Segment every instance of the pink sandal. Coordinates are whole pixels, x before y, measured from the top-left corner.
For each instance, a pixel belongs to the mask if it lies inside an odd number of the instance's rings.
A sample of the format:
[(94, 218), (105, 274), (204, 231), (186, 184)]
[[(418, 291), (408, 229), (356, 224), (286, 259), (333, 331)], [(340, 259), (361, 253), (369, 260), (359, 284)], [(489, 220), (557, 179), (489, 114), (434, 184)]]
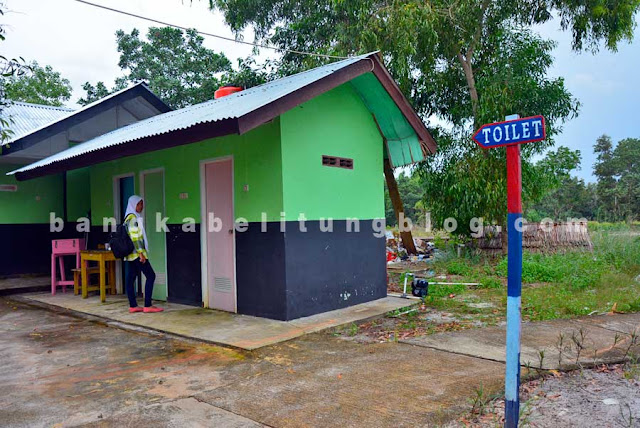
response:
[(143, 312), (143, 308), (139, 307), (130, 307), (129, 310), (130, 313)]
[(153, 306), (149, 306), (151, 307), (144, 307), (143, 312), (146, 313), (152, 313), (161, 312), (165, 309)]

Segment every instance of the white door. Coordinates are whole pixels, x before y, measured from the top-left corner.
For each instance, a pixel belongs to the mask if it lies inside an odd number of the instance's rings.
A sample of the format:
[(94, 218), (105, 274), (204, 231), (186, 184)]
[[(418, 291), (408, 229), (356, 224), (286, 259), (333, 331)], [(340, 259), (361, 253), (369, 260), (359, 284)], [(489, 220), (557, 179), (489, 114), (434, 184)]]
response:
[(208, 307), (236, 313), (236, 295), (235, 272), (234, 241), (233, 177), (233, 166), (232, 159), (224, 159), (219, 161), (214, 161), (205, 165), (205, 190), (206, 210), (204, 223), (206, 239)]

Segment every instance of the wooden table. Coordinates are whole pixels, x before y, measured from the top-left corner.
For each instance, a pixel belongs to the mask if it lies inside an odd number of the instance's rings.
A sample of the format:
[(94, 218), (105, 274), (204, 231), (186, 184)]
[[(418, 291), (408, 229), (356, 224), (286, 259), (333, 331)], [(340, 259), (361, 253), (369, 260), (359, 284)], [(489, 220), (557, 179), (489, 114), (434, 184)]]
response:
[[(80, 252), (81, 264), (82, 297), (87, 299), (88, 291), (100, 290), (100, 296), (101, 302), (105, 302), (106, 298), (106, 288), (109, 286), (111, 294), (116, 294), (115, 267), (116, 258), (111, 251), (103, 250), (88, 250)], [(88, 274), (87, 269), (88, 261), (94, 261), (98, 262), (99, 268), (99, 286), (88, 286)], [(107, 262), (108, 264), (110, 284), (106, 284), (106, 278)]]

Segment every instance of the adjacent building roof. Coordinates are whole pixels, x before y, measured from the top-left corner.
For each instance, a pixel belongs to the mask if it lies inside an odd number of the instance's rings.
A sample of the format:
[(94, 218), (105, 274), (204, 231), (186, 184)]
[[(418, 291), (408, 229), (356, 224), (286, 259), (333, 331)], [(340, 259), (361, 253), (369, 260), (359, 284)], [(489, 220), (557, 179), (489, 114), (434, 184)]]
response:
[(72, 112), (73, 110), (69, 108), (44, 105), (21, 102), (12, 102), (8, 106), (4, 107), (0, 115), (9, 122), (9, 128), (12, 132), (10, 139), (1, 145), (4, 145), (16, 140), (44, 125), (58, 120)]
[[(44, 158), (68, 148), (70, 143), (80, 143), (96, 137), (110, 131), (158, 114), (168, 112), (172, 109), (153, 93), (144, 82), (140, 82), (87, 105), (78, 110), (64, 109), (56, 115), (49, 113), (48, 117), (37, 122), (24, 122), (23, 127), (24, 132), (16, 133), (0, 147), (0, 161), (5, 160), (25, 159), (30, 162)], [(9, 125), (14, 131), (14, 124)]]
[[(347, 82), (352, 83), (374, 115), (389, 146), (404, 146), (404, 149), (388, 151), (395, 167), (421, 160), (430, 152), (435, 152), (436, 144), (422, 121), (405, 98), (378, 57), (377, 52), (347, 59), (277, 80), (224, 97), (152, 117), (119, 129), (115, 130), (9, 173), (15, 174), (19, 180), (32, 178), (142, 153), (195, 142), (214, 137), (231, 134), (242, 134), (319, 95)], [(379, 88), (374, 94), (370, 91), (375, 85)], [(384, 100), (376, 99), (383, 94)], [(388, 111), (391, 106), (395, 112)]]

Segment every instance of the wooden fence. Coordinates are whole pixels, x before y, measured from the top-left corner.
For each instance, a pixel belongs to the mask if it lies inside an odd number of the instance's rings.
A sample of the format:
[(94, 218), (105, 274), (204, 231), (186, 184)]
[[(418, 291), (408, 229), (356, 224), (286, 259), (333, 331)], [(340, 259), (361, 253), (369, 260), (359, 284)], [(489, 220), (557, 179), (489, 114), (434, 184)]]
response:
[[(590, 250), (592, 249), (592, 243), (588, 233), (587, 223), (578, 221), (576, 222), (552, 223), (525, 223), (523, 226), (523, 247), (531, 250), (546, 251), (552, 251), (559, 249), (580, 248)], [(482, 237), (473, 239), (473, 243), (477, 248), (485, 250), (498, 250), (502, 249), (502, 233), (499, 226), (485, 226)]]

